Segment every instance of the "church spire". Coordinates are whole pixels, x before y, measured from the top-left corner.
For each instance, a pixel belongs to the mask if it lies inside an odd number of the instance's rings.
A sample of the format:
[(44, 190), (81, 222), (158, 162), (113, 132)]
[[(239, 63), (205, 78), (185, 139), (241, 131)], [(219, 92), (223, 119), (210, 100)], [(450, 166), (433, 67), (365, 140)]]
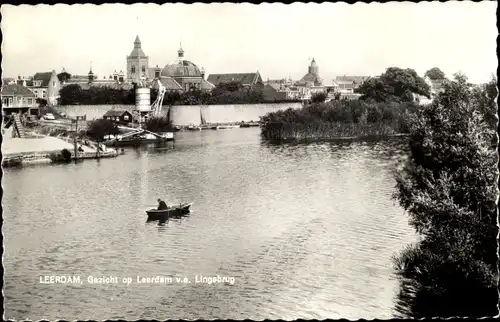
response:
[(180, 43), (180, 47), (178, 51), (178, 59), (182, 60), (184, 57), (184, 50), (182, 48), (182, 43)]
[(93, 82), (94, 78), (94, 73), (92, 71), (92, 62), (90, 62), (90, 70), (88, 74), (88, 82), (91, 83)]

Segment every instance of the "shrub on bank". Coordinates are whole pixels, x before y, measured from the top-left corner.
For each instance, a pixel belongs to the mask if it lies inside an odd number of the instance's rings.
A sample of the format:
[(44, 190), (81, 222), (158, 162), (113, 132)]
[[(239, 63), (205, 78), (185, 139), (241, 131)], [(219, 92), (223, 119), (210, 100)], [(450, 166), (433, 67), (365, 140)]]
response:
[(71, 160), (71, 153), (70, 151), (66, 149), (63, 149), (59, 152), (52, 152), (49, 156), (50, 160), (54, 163), (66, 162), (70, 162)]
[(11, 158), (5, 158), (2, 163), (2, 166), (5, 167), (14, 167), (21, 166), (22, 164), (22, 158), (20, 157), (15, 157)]
[(455, 81), (449, 82), (433, 104), (421, 108), (409, 121), (409, 137), (410, 157), (397, 177), (397, 191), (395, 196), (410, 218), (410, 223), (423, 238), (420, 242), (407, 247), (394, 260), (396, 271), (401, 281), (396, 310), (403, 316), (418, 319), (423, 318), (466, 316), (475, 318), (498, 315), (497, 210), (498, 156), (496, 150), (498, 139), (496, 133), (498, 122), (491, 117), (496, 111), (495, 98), (497, 94), (495, 79), (483, 90), (471, 89), (463, 75), (457, 75)]
[(324, 139), (349, 136), (350, 137), (390, 135), (407, 132), (406, 121), (409, 115), (415, 112), (418, 106), (412, 103), (373, 103), (356, 100), (339, 100), (326, 103), (314, 103), (299, 109), (289, 109), (270, 113), (260, 118), (264, 125), (261, 132), (264, 138), (277, 140), (286, 139)]
[(100, 142), (104, 141), (104, 136), (109, 135), (116, 135), (120, 133), (117, 126), (113, 121), (105, 119), (96, 119), (98, 120), (91, 121), (88, 125), (86, 134), (95, 141)]
[(173, 128), (171, 121), (169, 121), (168, 117), (164, 116), (166, 117), (151, 117), (147, 119), (144, 125), (144, 128), (149, 131), (158, 133), (163, 132), (170, 132), (174, 129)]

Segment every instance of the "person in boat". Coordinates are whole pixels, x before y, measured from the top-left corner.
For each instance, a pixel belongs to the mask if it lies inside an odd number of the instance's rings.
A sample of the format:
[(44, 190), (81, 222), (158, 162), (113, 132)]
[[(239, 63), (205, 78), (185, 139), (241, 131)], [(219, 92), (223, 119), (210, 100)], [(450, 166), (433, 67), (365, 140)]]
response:
[(164, 202), (166, 201), (164, 201), (159, 198), (157, 199), (159, 200), (157, 200), (159, 204), (158, 206), (158, 210), (164, 210), (168, 209), (168, 207), (166, 203)]

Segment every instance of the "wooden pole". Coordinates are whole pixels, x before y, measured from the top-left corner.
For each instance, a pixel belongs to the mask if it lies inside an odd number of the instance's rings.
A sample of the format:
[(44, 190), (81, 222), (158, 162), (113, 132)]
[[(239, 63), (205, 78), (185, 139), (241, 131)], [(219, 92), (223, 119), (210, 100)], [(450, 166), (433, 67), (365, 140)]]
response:
[(77, 159), (77, 152), (78, 154), (77, 147), (77, 139), (78, 123), (78, 117), (77, 117), (75, 122), (75, 126), (74, 143), (75, 160), (76, 163)]

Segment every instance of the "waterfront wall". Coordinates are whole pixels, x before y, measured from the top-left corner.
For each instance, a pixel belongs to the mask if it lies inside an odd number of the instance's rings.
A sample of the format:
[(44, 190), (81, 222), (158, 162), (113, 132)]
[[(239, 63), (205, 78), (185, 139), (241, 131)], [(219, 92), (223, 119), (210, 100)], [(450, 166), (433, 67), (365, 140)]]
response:
[(64, 106), (60, 106), (54, 107), (58, 113), (65, 113), (68, 117), (73, 118), (77, 116), (82, 116), (86, 115), (87, 120), (92, 120), (101, 118), (107, 111), (112, 110), (126, 110), (131, 112), (135, 109), (135, 105), (68, 105)]
[[(301, 103), (267, 103), (265, 104), (239, 104), (217, 105), (177, 105), (171, 107), (170, 117), (174, 125), (187, 125), (192, 124), (199, 125), (201, 122), (201, 114), (207, 123), (229, 123), (259, 121), (259, 117), (269, 113), (290, 108), (297, 109), (302, 107)], [(126, 110), (130, 112), (136, 109), (134, 105), (73, 105), (71, 106), (60, 106), (56, 107), (57, 112), (64, 113), (69, 117), (81, 116), (86, 115), (88, 120), (101, 118), (108, 110)], [(162, 115), (167, 115), (168, 107), (163, 105)]]
[(275, 104), (239, 104), (217, 105), (209, 105), (177, 106), (172, 107), (171, 115), (174, 125), (187, 125), (192, 124), (199, 125), (201, 122), (201, 114), (207, 123), (229, 123), (259, 121), (259, 117), (266, 115), (268, 113), (291, 108), (297, 109), (302, 107), (301, 103), (277, 103)]

